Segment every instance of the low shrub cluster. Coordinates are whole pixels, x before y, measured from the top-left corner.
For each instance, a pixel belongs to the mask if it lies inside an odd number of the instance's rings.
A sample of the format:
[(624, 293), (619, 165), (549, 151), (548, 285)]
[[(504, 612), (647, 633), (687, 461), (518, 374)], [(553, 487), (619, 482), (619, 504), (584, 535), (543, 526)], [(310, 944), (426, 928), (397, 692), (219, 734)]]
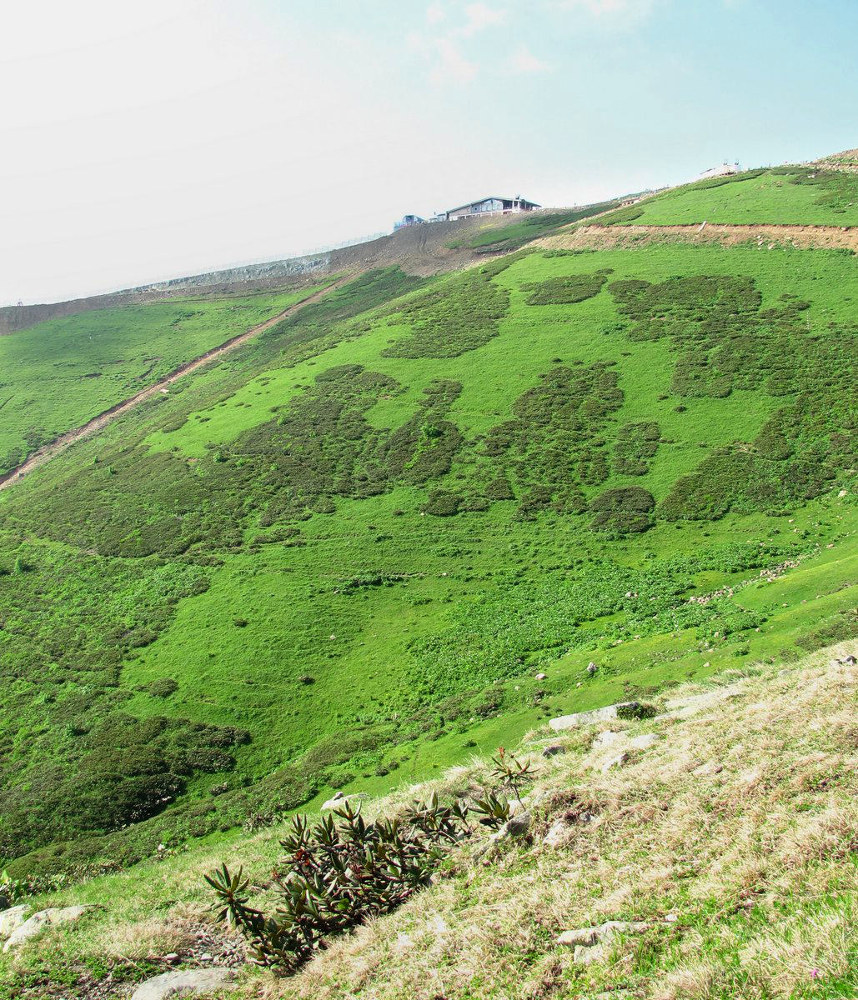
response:
[(492, 774), (496, 782), (469, 801), (460, 798), (444, 805), (434, 793), (426, 803), (415, 802), (399, 816), (367, 822), (348, 801), (312, 826), (304, 815), (295, 816), (281, 845), (286, 853), (282, 865), (276, 870), (273, 886), (277, 895), (277, 909), (271, 916), (248, 904), (250, 883), (241, 870), (233, 875), (225, 865), (205, 878), (217, 897), (218, 917), (237, 926), (249, 940), (253, 961), (289, 973), (295, 971), (336, 936), (374, 916), (393, 910), (428, 883), (449, 848), (472, 832), (468, 814), (477, 815), (479, 824), (498, 829), (510, 816), (508, 790), (519, 796), (521, 787), (532, 778), (531, 768), (500, 748)]
[(613, 469), (616, 474), (640, 476), (645, 475), (649, 472), (648, 460), (656, 455), (661, 435), (659, 425), (655, 422), (626, 423), (618, 430), (613, 453)]
[(641, 487), (628, 487), (607, 490), (592, 501), (589, 508), (595, 515), (590, 525), (595, 529), (619, 535), (644, 532), (652, 525), (652, 513), (655, 507), (655, 501), (651, 493)]
[(596, 485), (609, 477), (604, 434), (612, 416), (622, 405), (623, 395), (618, 385), (618, 375), (609, 364), (597, 363), (584, 367), (557, 367), (541, 377), (540, 384), (524, 392), (513, 404), (513, 418), (491, 429), (482, 443), (477, 474), (487, 480), (481, 490), (485, 496), (504, 490), (504, 485), (514, 481), (521, 492), (520, 515), (529, 517), (546, 508), (568, 513), (582, 512), (587, 508), (581, 485)]
[(607, 281), (608, 271), (600, 271), (590, 274), (571, 275), (549, 279), (541, 282), (522, 285), (522, 291), (530, 292), (525, 301), (530, 305), (567, 304), (577, 303), (593, 297), (598, 294)]
[(484, 267), (443, 283), (415, 298), (401, 311), (401, 317), (411, 328), (410, 332), (381, 353), (387, 357), (418, 358), (452, 358), (482, 346), (498, 334), (498, 321), (506, 315), (509, 307), (509, 292), (491, 280), (498, 268)]

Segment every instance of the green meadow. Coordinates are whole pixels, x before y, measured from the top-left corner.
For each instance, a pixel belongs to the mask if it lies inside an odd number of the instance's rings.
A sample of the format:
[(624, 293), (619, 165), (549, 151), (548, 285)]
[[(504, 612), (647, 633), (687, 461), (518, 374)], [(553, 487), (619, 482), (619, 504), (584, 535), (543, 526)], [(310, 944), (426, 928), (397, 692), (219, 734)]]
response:
[[(789, 659), (856, 633), (854, 391), (857, 276), (852, 255), (841, 252), (671, 245), (596, 252), (520, 251), (459, 274), (416, 280), (390, 268), (360, 276), (41, 468), (0, 498), (0, 603), (4, 632), (0, 775), (0, 855), (12, 874), (38, 881), (131, 865), (164, 846), (230, 838), (343, 790), (380, 793), (508, 741), (553, 715), (651, 695), (681, 681), (760, 660)], [(207, 304), (222, 327), (200, 323), (192, 355), (289, 304), (273, 297), (248, 304), (235, 324), (236, 302)], [(168, 306), (127, 311), (129, 348)]]
[(653, 225), (697, 224), (705, 221), (715, 224), (756, 224), (842, 226), (858, 226), (858, 174), (807, 167), (781, 167), (767, 170), (750, 170), (728, 177), (707, 179), (663, 192), (637, 205), (618, 210), (617, 222)]
[(137, 305), (93, 311), (48, 321), (0, 339), (0, 475), (22, 462), (31, 452), (146, 387), (184, 363), (271, 317), (318, 290), (319, 287), (218, 300), (188, 298), (150, 305)]

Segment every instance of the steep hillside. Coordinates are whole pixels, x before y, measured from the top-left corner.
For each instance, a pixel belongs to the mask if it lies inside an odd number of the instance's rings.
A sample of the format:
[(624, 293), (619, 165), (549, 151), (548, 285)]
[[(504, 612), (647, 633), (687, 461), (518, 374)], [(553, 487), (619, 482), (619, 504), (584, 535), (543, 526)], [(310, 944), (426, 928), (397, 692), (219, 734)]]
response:
[[(17, 879), (77, 878), (126, 866), (201, 838), (235, 837), (241, 826), (264, 827), (298, 806), (313, 807), (338, 790), (380, 793), (512, 740), (549, 716), (643, 696), (731, 667), (790, 658), (856, 634), (855, 371), (858, 277), (851, 252), (763, 242), (632, 241), (605, 247), (529, 244), (511, 253), (477, 254), (483, 236), (472, 232), (467, 252), (482, 262), (449, 275), (419, 276), (390, 265), (359, 274), (74, 446), (0, 494), (0, 710), (0, 859)], [(88, 314), (106, 323), (98, 349), (89, 346), (82, 317), (55, 322), (75, 335), (66, 363), (82, 395), (10, 407), (9, 448), (21, 448), (28, 427), (60, 431), (193, 352), (222, 340), (236, 308), (273, 314), (286, 298), (210, 301), (172, 328), (180, 303)], [(32, 366), (15, 366), (16, 392), (61, 375), (38, 328), (0, 340), (0, 350), (31, 344)], [(802, 225), (818, 188), (769, 171), (765, 196), (783, 219)], [(727, 221), (745, 213), (745, 180), (669, 193), (673, 200), (717, 198)], [(83, 378), (108, 365), (121, 343), (126, 381)], [(505, 229), (510, 245), (545, 231), (527, 229)], [(168, 333), (187, 323), (187, 340), (177, 344)]]
[[(432, 884), (396, 910), (339, 939), (290, 979), (241, 963), (245, 944), (212, 916), (213, 895), (202, 879), (225, 861), (251, 878), (250, 903), (271, 913), (277, 896), (269, 872), (285, 863), (278, 839), (290, 834), (288, 825), (186, 852), (165, 851), (149, 863), (28, 901), (31, 913), (47, 906), (90, 906), (79, 922), (49, 929), (35, 943), (14, 948), (0, 959), (0, 998), (129, 998), (140, 983), (182, 968), (220, 982), (212, 997), (407, 1000), (542, 1000), (599, 996), (694, 1000), (722, 997), (832, 1000), (852, 996), (858, 988), (858, 940), (856, 936), (856, 682), (854, 641), (783, 666), (729, 669), (703, 685), (678, 687), (651, 706), (660, 714), (644, 721), (595, 720), (561, 732), (536, 728), (516, 751), (520, 763), (532, 766), (512, 835), (491, 835), (474, 823), (467, 838), (449, 848)], [(470, 801), (498, 782), (491, 762), (475, 758), (428, 784), (401, 787), (395, 795), (362, 803), (365, 818), (405, 814), (413, 800)]]
[(186, 298), (163, 304), (99, 310), (87, 314), (52, 320), (0, 339), (0, 415), (0, 479), (39, 448), (226, 341), (279, 314), (323, 288), (328, 282), (286, 292), (215, 301)]
[(0, 307), (0, 335), (16, 332), (50, 320), (123, 307), (144, 305), (189, 297), (202, 298), (241, 297), (265, 291), (291, 291), (333, 275), (362, 272), (374, 268), (399, 267), (408, 274), (428, 276), (465, 267), (486, 252), (512, 249), (567, 224), (602, 212), (620, 203), (615, 201), (574, 208), (558, 208), (534, 213), (523, 219), (518, 215), (492, 215), (404, 228), (385, 236), (310, 255), (247, 265), (166, 280), (116, 292), (64, 302)]

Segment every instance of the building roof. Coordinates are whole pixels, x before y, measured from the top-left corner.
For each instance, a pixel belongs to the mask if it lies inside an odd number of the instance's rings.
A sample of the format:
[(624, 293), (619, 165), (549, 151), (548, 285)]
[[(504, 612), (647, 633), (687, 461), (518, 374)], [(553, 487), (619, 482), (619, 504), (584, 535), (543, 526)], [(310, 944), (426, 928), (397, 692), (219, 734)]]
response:
[(518, 203), (529, 205), (535, 208), (542, 207), (537, 204), (519, 196), (515, 197), (487, 196), (487, 197), (476, 199), (462, 205), (447, 210), (447, 214), (463, 210), (490, 200), (495, 200), (513, 202), (517, 201)]

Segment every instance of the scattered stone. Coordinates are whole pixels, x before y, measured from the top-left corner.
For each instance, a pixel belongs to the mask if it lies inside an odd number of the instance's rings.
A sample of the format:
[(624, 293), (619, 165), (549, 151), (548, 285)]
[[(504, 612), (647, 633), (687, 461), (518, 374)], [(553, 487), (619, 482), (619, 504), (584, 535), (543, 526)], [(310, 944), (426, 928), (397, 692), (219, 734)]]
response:
[(321, 811), (337, 809), (354, 800), (360, 801), (367, 797), (367, 793), (355, 793), (347, 795), (341, 792), (337, 792), (333, 797), (322, 804)]
[(668, 913), (664, 918), (664, 923), (674, 923), (678, 922), (679, 918), (677, 914), (673, 913)]
[(598, 671), (598, 666), (595, 662), (591, 661), (587, 667), (587, 671), (590, 676), (594, 675)]
[(530, 828), (532, 818), (530, 812), (525, 810), (518, 813), (510, 818), (498, 832), (497, 839), (516, 838), (523, 836), (527, 833)]
[(610, 746), (623, 739), (623, 734), (618, 732), (608, 730), (597, 735), (593, 742), (593, 749), (599, 749), (605, 747)]
[(209, 962), (213, 961), (213, 956), (209, 953), (204, 953), (199, 956), (199, 961), (204, 962)]
[(855, 656), (850, 654), (845, 657), (842, 661), (844, 665), (852, 666), (856, 665), (857, 661)]
[(832, 658), (829, 662), (829, 666), (833, 669), (838, 668), (841, 664), (841, 660), (837, 658)]
[(603, 773), (622, 766), (629, 760), (629, 754), (624, 751), (619, 754), (611, 758), (603, 764), (601, 769)]
[(565, 842), (568, 832), (568, 828), (566, 824), (563, 820), (556, 820), (549, 829), (542, 843), (551, 848), (559, 848)]
[(549, 727), (556, 731), (562, 731), (580, 726), (609, 720), (617, 718), (632, 720), (652, 717), (656, 711), (650, 706), (633, 701), (619, 703), (599, 709), (558, 717), (549, 721)]
[(4, 945), (4, 952), (8, 951), (19, 946), (39, 934), (47, 927), (76, 921), (89, 910), (93, 909), (93, 905), (79, 905), (62, 908), (51, 908), (35, 913), (14, 930)]
[(639, 922), (609, 921), (599, 926), (563, 932), (557, 939), (557, 944), (574, 947), (573, 960), (580, 964), (590, 964), (605, 958), (612, 943), (619, 935), (641, 933), (649, 928), (649, 923)]
[(554, 744), (544, 748), (541, 755), (545, 758), (549, 758), (566, 752), (566, 748), (560, 745)]
[(543, 672), (542, 672), (535, 674), (535, 680), (539, 681), (543, 681), (547, 679), (547, 674)]
[(209, 993), (229, 987), (234, 974), (231, 970), (223, 968), (209, 968), (211, 969), (181, 970), (164, 973), (141, 984), (133, 994), (132, 1000), (166, 1000), (177, 995), (192, 993)]
[(599, 927), (592, 927), (575, 930), (568, 930), (561, 933), (556, 941), (557, 945), (570, 946), (582, 945), (587, 947), (595, 945), (598, 940)]
[(648, 749), (662, 738), (658, 734), (650, 733), (648, 734), (644, 734), (634, 737), (629, 740), (629, 744), (632, 748), (639, 749)]
[(25, 922), (31, 907), (26, 904), (20, 904), (0, 912), (0, 938), (4, 939), (9, 937), (13, 932)]

